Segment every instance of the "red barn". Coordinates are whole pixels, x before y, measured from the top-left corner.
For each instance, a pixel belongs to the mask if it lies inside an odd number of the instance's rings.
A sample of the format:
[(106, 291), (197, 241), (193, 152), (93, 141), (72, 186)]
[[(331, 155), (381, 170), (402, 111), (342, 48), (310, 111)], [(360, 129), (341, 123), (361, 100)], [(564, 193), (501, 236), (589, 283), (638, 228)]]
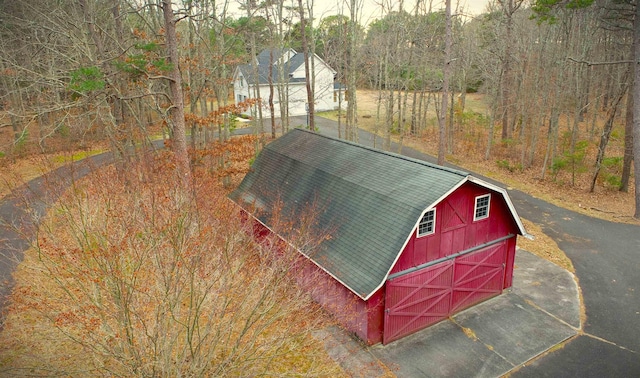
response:
[(255, 218), (264, 229), (270, 229), (271, 209), (277, 207), (282, 215), (295, 218), (314, 204), (318, 205), (317, 223), (331, 230), (331, 235), (312, 255), (299, 248), (309, 261), (303, 273), (313, 278), (313, 295), (343, 322), (345, 327), (370, 344), (393, 341), (444, 319), (454, 313), (499, 294), (511, 286), (517, 235), (525, 235), (525, 230), (506, 191), (467, 173), (302, 130), (296, 129), (267, 145), (256, 159), (250, 171), (230, 198), (248, 211), (258, 208)]

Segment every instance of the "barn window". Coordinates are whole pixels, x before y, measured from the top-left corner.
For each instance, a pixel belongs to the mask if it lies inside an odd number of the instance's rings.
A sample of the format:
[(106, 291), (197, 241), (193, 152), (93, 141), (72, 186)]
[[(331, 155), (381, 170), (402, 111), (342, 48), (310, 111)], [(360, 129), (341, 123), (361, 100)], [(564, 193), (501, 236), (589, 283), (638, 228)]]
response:
[(490, 194), (480, 196), (476, 197), (475, 202), (474, 221), (484, 219), (489, 217)]
[(435, 209), (432, 209), (424, 214), (424, 215), (420, 221), (418, 227), (418, 237), (424, 236), (435, 233)]

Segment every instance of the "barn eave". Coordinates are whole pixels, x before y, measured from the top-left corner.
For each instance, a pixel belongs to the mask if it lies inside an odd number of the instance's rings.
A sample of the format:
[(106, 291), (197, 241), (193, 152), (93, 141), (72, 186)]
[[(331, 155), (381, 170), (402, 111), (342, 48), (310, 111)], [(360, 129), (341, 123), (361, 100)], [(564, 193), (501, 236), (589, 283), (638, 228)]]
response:
[(256, 217), (247, 209), (239, 203), (230, 198), (228, 199), (238, 206), (250, 216), (254, 220), (261, 224), (264, 227), (272, 234), (276, 236), (283, 241), (288, 245), (293, 248), (300, 254), (313, 264), (338, 282), (345, 287), (350, 291), (361, 299), (366, 300), (374, 293), (377, 289), (373, 291), (373, 292), (366, 296), (363, 294), (358, 292), (352, 288), (350, 286), (321, 265), (315, 261), (309, 256), (302, 251), (296, 246), (287, 241), (285, 237), (281, 236), (266, 224)]

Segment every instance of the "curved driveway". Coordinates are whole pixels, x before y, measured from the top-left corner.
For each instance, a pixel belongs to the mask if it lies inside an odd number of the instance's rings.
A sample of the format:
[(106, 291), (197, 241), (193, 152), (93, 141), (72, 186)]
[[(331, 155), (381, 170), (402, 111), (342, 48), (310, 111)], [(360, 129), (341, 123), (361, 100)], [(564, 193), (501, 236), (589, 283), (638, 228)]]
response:
[[(24, 251), (30, 247), (30, 242), (34, 236), (39, 219), (44, 216), (50, 204), (57, 200), (62, 192), (70, 185), (72, 181), (86, 175), (94, 168), (111, 163), (113, 159), (111, 153), (104, 153), (85, 159), (81, 161), (63, 166), (28, 182), (0, 200), (0, 311), (4, 311), (7, 298), (13, 286), (12, 272), (22, 260)], [(0, 315), (0, 329), (3, 324), (4, 317)]]
[[(586, 311), (586, 322), (583, 326), (583, 333), (568, 342), (564, 346), (533, 361), (511, 375), (515, 377), (561, 377), (565, 376), (586, 377), (623, 377), (640, 376), (640, 227), (634, 225), (618, 224), (589, 217), (564, 209), (534, 198), (520, 191), (508, 190), (520, 215), (540, 225), (546, 234), (553, 238), (572, 261), (582, 289)], [(93, 167), (108, 163), (112, 160), (110, 154), (103, 154), (89, 158), (87, 163), (76, 163), (58, 169), (40, 178), (31, 181), (20, 190), (0, 201), (0, 255), (5, 257), (0, 262), (0, 308), (4, 308), (4, 301), (11, 288), (11, 272), (22, 258), (22, 253), (28, 246), (27, 240), (33, 236), (34, 226), (31, 215), (41, 216), (46, 212), (47, 204), (56, 199), (61, 189), (69, 185), (71, 179), (83, 176)], [(336, 122), (317, 117), (316, 120), (320, 133), (337, 137)], [(381, 139), (361, 130), (358, 143), (381, 146)], [(434, 158), (409, 148), (403, 147), (401, 153), (419, 159), (434, 162)], [(306, 117), (292, 117), (292, 126), (305, 125)], [(2, 223), (16, 226), (25, 231), (20, 235), (11, 227), (1, 227)], [(398, 152), (398, 145), (393, 145), (394, 151)]]

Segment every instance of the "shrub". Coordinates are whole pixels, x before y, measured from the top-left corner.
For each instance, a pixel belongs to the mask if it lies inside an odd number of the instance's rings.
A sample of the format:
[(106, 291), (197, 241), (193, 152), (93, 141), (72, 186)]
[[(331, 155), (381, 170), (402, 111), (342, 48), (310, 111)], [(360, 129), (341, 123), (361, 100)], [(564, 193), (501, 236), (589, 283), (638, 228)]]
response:
[(508, 170), (510, 172), (522, 171), (522, 165), (518, 163), (512, 165), (509, 161), (505, 159), (506, 160), (500, 160), (496, 161), (496, 163), (499, 168)]
[(620, 188), (621, 184), (622, 167), (623, 163), (623, 157), (605, 157), (602, 162), (602, 170), (599, 172), (605, 184), (609, 187), (617, 189)]

